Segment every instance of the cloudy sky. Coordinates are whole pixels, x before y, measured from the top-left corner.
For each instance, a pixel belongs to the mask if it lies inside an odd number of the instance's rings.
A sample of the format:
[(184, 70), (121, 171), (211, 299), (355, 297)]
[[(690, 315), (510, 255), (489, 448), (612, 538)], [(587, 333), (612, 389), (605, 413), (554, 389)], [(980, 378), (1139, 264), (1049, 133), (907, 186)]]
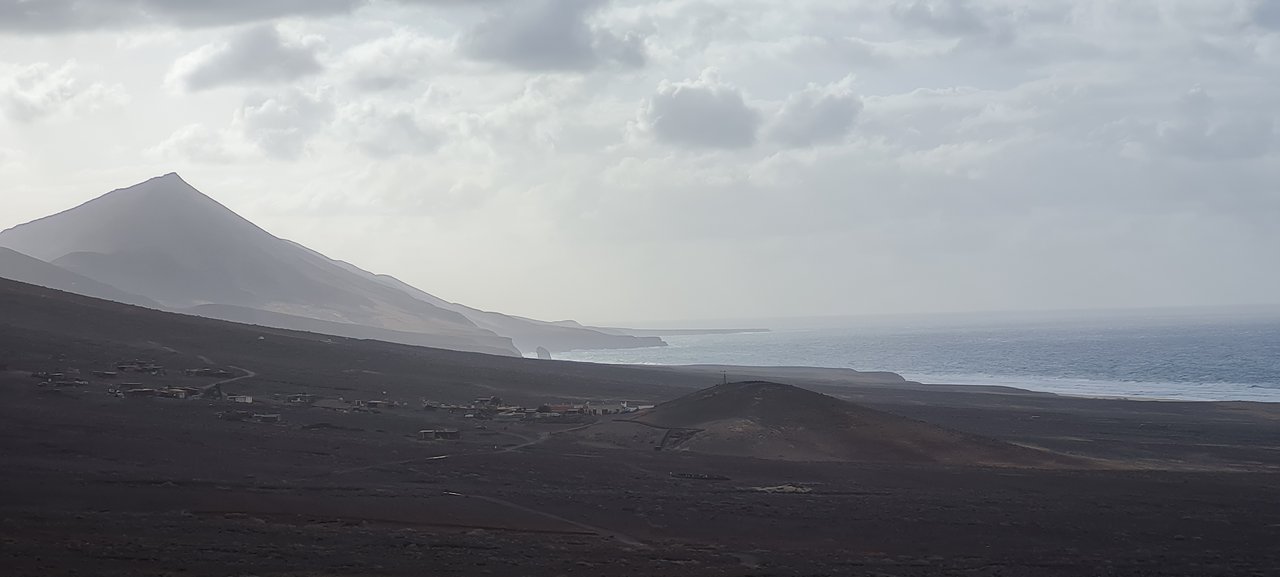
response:
[(600, 321), (910, 312), (1277, 303), (1280, 295), (1280, 0), (328, 0), (0, 0), (0, 229), (24, 222), (156, 175), (176, 171), (198, 188), (275, 234), (466, 304), (523, 315)]

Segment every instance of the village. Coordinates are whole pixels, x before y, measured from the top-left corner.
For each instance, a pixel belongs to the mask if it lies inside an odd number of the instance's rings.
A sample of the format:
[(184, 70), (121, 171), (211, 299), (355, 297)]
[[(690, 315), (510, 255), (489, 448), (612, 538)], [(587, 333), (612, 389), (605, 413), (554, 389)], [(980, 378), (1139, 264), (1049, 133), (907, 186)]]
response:
[(420, 411), (426, 420), (444, 421), (452, 425), (417, 430), (417, 438), (425, 441), (462, 439), (462, 429), (488, 430), (486, 422), (507, 423), (575, 424), (587, 422), (587, 418), (633, 413), (654, 407), (646, 404), (633, 404), (627, 401), (611, 402), (584, 401), (579, 403), (548, 402), (533, 406), (508, 403), (498, 396), (477, 397), (464, 402), (443, 402), (421, 398), (415, 401), (392, 399), (384, 391), (382, 398), (350, 399), (340, 396), (331, 398), (311, 393), (230, 394), (223, 390), (223, 385), (251, 377), (252, 373), (239, 374), (223, 368), (207, 367), (183, 368), (172, 377), (166, 367), (151, 361), (127, 360), (116, 363), (111, 370), (83, 370), (69, 367), (60, 371), (37, 371), (29, 374), (38, 381), (37, 387), (53, 389), (101, 387), (106, 394), (122, 399), (166, 399), (184, 401), (212, 401), (225, 410), (216, 412), (217, 418), (229, 421), (280, 425), (285, 422), (281, 408), (309, 408), (343, 414)]

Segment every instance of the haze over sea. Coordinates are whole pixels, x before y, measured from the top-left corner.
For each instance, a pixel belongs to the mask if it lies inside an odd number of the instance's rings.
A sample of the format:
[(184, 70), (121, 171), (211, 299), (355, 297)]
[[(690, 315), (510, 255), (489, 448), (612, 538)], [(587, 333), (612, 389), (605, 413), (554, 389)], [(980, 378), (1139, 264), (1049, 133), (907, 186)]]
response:
[(1239, 400), (1280, 402), (1280, 310), (1125, 312), (1027, 315), (911, 317), (829, 320), (762, 333), (667, 336), (668, 347), (602, 351), (577, 351), (556, 356), (561, 359), (610, 363), (681, 365), (686, 364), (720, 364), (766, 366), (810, 366), (894, 371), (911, 380), (929, 383), (1003, 385), (1068, 395), (1191, 400)]

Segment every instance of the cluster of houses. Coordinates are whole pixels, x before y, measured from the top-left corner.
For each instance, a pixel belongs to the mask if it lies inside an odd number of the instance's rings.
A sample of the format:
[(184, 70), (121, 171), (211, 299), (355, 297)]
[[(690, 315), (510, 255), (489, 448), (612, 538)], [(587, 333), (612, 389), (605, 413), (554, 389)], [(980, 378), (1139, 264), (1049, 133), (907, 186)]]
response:
[(35, 372), (30, 375), (40, 380), (38, 385), (42, 387), (75, 387), (86, 386), (90, 384), (89, 382), (81, 379), (68, 377), (64, 372)]
[(653, 406), (633, 406), (626, 402), (616, 403), (547, 404), (534, 408), (505, 404), (500, 397), (483, 397), (475, 399), (468, 405), (441, 404), (428, 402), (423, 403), (424, 410), (433, 411), (445, 411), (453, 415), (460, 415), (465, 418), (488, 419), (503, 421), (520, 421), (556, 418), (570, 416), (598, 416), (630, 413), (649, 408)]
[[(122, 382), (107, 389), (108, 394), (123, 398), (144, 398), (155, 397), (177, 399), (187, 399), (196, 397), (215, 398), (224, 398), (233, 402), (253, 403), (252, 396), (222, 396), (221, 391), (217, 386), (202, 388), (186, 386), (150, 386), (141, 382)], [(116, 363), (113, 370), (100, 370), (90, 371), (94, 378), (103, 380), (114, 381), (124, 373), (144, 374), (154, 376), (162, 376), (168, 374), (165, 367), (150, 361), (130, 360)], [(31, 376), (40, 380), (39, 387), (81, 387), (91, 385), (89, 381), (79, 378), (81, 370), (72, 368), (61, 372), (49, 371), (32, 372)], [(184, 376), (230, 377), (234, 375), (227, 370), (213, 368), (183, 369)]]
[(133, 360), (117, 363), (115, 368), (122, 373), (128, 372), (143, 373), (158, 376), (167, 374), (165, 367), (151, 362)]
[(141, 387), (129, 388), (125, 387), (108, 389), (108, 393), (123, 398), (140, 398), (155, 397), (177, 399), (186, 399), (200, 395), (203, 391), (201, 389), (193, 387), (180, 387), (175, 386), (158, 388)]
[(461, 439), (461, 432), (457, 429), (451, 429), (442, 428), (438, 429), (425, 429), (419, 431), (418, 436), (420, 440), (457, 440)]

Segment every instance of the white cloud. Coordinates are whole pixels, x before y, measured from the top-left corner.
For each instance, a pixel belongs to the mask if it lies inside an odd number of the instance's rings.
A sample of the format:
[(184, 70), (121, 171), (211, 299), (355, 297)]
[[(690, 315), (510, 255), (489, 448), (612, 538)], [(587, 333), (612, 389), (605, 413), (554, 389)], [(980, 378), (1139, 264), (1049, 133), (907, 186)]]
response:
[[(1131, 0), (909, 0), (754, 2), (727, 0), (468, 2), (359, 2), (309, 6), (273, 2), (160, 8), (135, 23), (90, 23), (93, 10), (74, 15), (76, 29), (130, 30), (120, 34), (0, 34), (0, 52), (52, 63), (16, 90), (17, 66), (0, 70), (0, 148), (24, 153), (0, 168), (32, 202), (5, 206), (31, 218), (88, 195), (175, 168), (271, 229), (328, 252), (408, 278), (468, 304), (543, 316), (703, 316), (980, 308), (1123, 306), (1150, 298), (1166, 304), (1262, 301), (1280, 293), (1280, 271), (1259, 266), (1280, 243), (1276, 132), (1280, 46), (1271, 2)], [(243, 28), (198, 28), (216, 23), (265, 22), (277, 38), (236, 58), (227, 55)], [(170, 70), (180, 88), (192, 70), (220, 57), (226, 64), (204, 81), (226, 89), (162, 91), (154, 81)], [(136, 104), (105, 114), (86, 114), (115, 83), (128, 88)], [(741, 289), (728, 294), (681, 280), (710, 274)], [(272, 68), (290, 49), (311, 73)], [(509, 291), (511, 270), (528, 279), (529, 291)], [(588, 290), (604, 275), (616, 280), (617, 291)], [(85, 65), (61, 74), (57, 64), (71, 57)], [(76, 118), (22, 126), (17, 118)], [(129, 6), (160, 6), (161, 0), (131, 0)], [(187, 69), (173, 62), (194, 49)], [(427, 248), (462, 245), (466, 254)], [(143, 45), (137, 33), (164, 39)]]
[(852, 130), (863, 107), (862, 100), (852, 91), (852, 77), (828, 86), (811, 85), (804, 90), (791, 95), (774, 118), (768, 132), (771, 139), (789, 146), (807, 146), (840, 141)]
[(1198, 85), (1182, 96), (1172, 117), (1147, 128), (1146, 142), (1155, 152), (1202, 160), (1213, 160), (1254, 158), (1266, 155), (1271, 151), (1277, 139), (1275, 123), (1273, 119), (1243, 111), (1221, 111), (1211, 95)]
[(369, 91), (406, 90), (415, 88), (430, 82), (432, 74), (450, 68), (453, 49), (453, 41), (414, 33), (404, 29), (397, 29), (394, 33), (351, 47), (342, 57), (336, 66), (342, 76), (359, 89)]
[(23, 164), (24, 156), (20, 150), (5, 148), (0, 148), (0, 171), (6, 171), (15, 170)]
[(167, 78), (169, 84), (191, 91), (197, 91), (224, 86), (248, 84), (253, 85), (284, 84), (322, 71), (323, 67), (317, 58), (317, 51), (324, 40), (313, 37), (298, 39), (285, 39), (274, 25), (262, 25), (244, 29), (224, 41), (205, 45), (183, 56), (176, 61)]
[(337, 114), (337, 124), (344, 135), (343, 140), (350, 142), (367, 155), (377, 158), (385, 158), (399, 156), (414, 156), (432, 152), (441, 145), (445, 136), (442, 129), (431, 125), (430, 120), (422, 118), (412, 106), (397, 106), (383, 107), (367, 102), (345, 106)]
[(11, 121), (26, 123), (48, 118), (63, 118), (86, 112), (90, 112), (109, 106), (122, 105), (130, 100), (122, 86), (102, 83), (85, 84), (76, 78), (77, 65), (73, 60), (56, 67), (43, 62), (22, 66), (7, 66), (0, 64), (0, 113)]
[(252, 95), (236, 113), (233, 123), (248, 140), (255, 143), (270, 156), (284, 160), (295, 160), (303, 154), (309, 140), (331, 122), (335, 109), (324, 92), (310, 93), (295, 88), (271, 95)]
[(647, 99), (640, 112), (640, 124), (662, 142), (697, 148), (743, 148), (752, 146), (756, 140), (761, 117), (759, 112), (747, 104), (741, 91), (720, 81), (714, 70), (707, 70), (696, 80), (672, 83), (664, 80), (659, 86), (656, 94)]
[(161, 161), (177, 160), (213, 164), (226, 164), (249, 159), (252, 154), (251, 145), (226, 130), (216, 130), (202, 124), (193, 124), (180, 128), (163, 141), (147, 150), (148, 157)]

